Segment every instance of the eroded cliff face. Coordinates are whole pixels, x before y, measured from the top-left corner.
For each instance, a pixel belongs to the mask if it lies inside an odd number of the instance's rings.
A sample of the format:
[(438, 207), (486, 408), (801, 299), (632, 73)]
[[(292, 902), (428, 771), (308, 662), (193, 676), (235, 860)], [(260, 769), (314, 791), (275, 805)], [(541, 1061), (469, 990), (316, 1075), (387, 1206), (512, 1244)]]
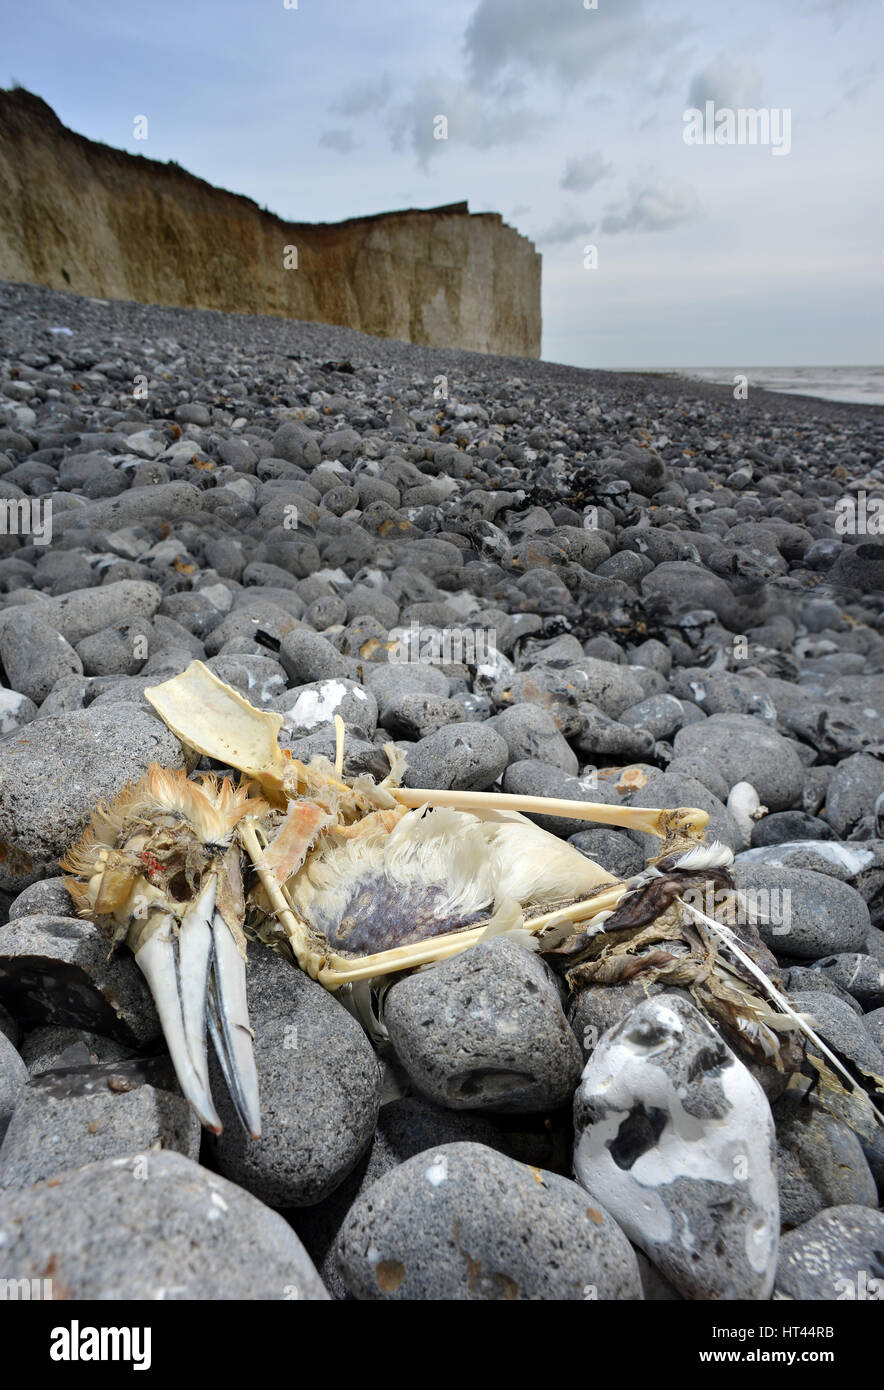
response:
[(288, 223), (260, 209), (252, 200), (220, 190), (181, 169), (94, 143), (65, 128), (44, 101), (20, 89), (0, 92), (0, 278), (35, 283), (96, 297), (282, 316), (337, 324), (417, 343), (531, 357), (539, 357), (541, 257), (530, 242), (492, 213), (470, 214), (465, 203), (428, 210), (407, 210), (333, 224)]

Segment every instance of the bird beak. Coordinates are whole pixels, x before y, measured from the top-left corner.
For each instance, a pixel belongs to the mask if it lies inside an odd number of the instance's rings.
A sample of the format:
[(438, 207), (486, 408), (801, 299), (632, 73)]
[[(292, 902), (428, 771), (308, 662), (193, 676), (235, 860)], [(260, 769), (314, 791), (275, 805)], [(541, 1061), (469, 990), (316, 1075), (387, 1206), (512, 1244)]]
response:
[(216, 905), (217, 875), (207, 875), (199, 894), (185, 913), (177, 930), (171, 914), (153, 911), (144, 922), (136, 922), (129, 934), (129, 944), (150, 987), (181, 1090), (205, 1127), (219, 1135), (223, 1129), (210, 1092), (206, 1038), (207, 1023), (230, 1094), (240, 1120), (253, 1139), (261, 1138), (257, 1072), (247, 1006), (245, 966), (235, 938)]

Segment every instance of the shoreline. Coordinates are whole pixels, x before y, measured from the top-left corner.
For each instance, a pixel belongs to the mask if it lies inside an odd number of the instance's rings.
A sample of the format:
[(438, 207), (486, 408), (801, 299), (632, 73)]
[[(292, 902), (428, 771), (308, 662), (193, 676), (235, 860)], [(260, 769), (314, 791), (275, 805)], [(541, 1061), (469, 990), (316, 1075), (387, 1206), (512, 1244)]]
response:
[[(375, 337), (345, 326), (272, 316), (143, 303), (139, 301), (91, 298), (37, 284), (0, 279), (0, 313), (4, 318), (15, 311), (16, 301), (29, 308), (45, 302), (47, 316), (56, 316), (61, 305), (83, 332), (93, 327), (91, 317), (97, 310), (126, 311), (150, 315), (152, 327), (158, 315), (170, 315), (169, 332), (178, 324), (199, 323), (216, 333), (219, 323), (227, 323), (234, 332), (246, 324), (254, 325), (266, 347), (284, 344), (287, 338), (307, 342), (328, 340), (328, 352), (349, 351), (354, 360), (399, 359), (402, 352), (413, 354), (414, 363), (430, 373), (472, 371), (495, 378), (504, 372), (543, 384), (584, 385), (630, 392), (639, 382), (648, 381), (661, 396), (685, 396), (718, 404), (733, 401), (732, 386), (681, 376), (676, 370), (585, 368), (546, 359), (479, 353), (460, 348), (434, 347), (399, 339)], [(884, 405), (867, 405), (750, 386), (749, 398), (734, 405), (754, 412), (760, 399), (766, 411), (785, 418), (797, 412), (798, 417), (815, 412), (830, 420), (855, 421), (859, 415), (884, 411)]]

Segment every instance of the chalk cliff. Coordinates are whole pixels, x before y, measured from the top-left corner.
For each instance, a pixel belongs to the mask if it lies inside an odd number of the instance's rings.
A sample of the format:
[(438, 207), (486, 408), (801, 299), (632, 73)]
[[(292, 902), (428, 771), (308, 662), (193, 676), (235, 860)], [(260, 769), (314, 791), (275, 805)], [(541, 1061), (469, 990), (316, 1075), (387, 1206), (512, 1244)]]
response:
[(541, 258), (532, 244), (493, 213), (470, 214), (465, 203), (431, 209), (393, 212), (331, 224), (288, 223), (259, 208), (251, 199), (214, 187), (173, 163), (165, 164), (90, 141), (66, 128), (44, 101), (22, 89), (0, 92), (0, 278), (46, 285), (96, 297), (281, 316), (348, 326), (371, 334), (425, 344), (533, 357), (539, 356)]

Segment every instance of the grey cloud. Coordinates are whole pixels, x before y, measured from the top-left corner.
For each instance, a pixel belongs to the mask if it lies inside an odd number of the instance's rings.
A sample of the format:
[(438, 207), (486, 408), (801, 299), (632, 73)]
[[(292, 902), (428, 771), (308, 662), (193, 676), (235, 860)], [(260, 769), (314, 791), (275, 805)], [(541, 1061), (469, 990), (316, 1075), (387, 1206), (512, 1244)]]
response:
[(577, 0), (480, 0), (465, 33), (465, 47), (473, 78), (485, 80), (512, 65), (552, 75), (572, 87), (595, 72), (609, 59), (624, 54), (631, 57), (661, 44), (665, 35), (681, 31), (683, 26), (660, 23), (646, 15), (643, 0), (599, 0), (597, 9), (588, 9)]
[(342, 116), (358, 116), (369, 112), (375, 112), (386, 106), (393, 92), (393, 83), (389, 74), (385, 73), (376, 81), (356, 85), (344, 96), (334, 103), (331, 109)]
[(585, 237), (592, 229), (585, 219), (581, 217), (576, 209), (568, 208), (558, 219), (545, 229), (534, 234), (532, 238), (535, 243), (550, 245), (575, 241)]
[[(515, 143), (542, 128), (549, 120), (523, 107), (510, 106), (499, 98), (486, 100), (463, 82), (436, 79), (423, 82), (409, 101), (393, 109), (389, 117), (395, 147), (401, 148), (410, 144), (415, 151), (420, 165), (426, 169), (431, 158), (455, 143), (483, 149), (506, 143)], [(442, 128), (437, 119), (443, 116), (447, 119), (447, 138), (440, 138), (435, 131)]]
[(609, 205), (601, 224), (601, 231), (609, 236), (629, 232), (646, 232), (665, 231), (686, 223), (701, 220), (702, 207), (695, 191), (688, 185), (678, 180), (668, 180), (660, 178), (632, 188), (628, 199), (618, 204)]
[(341, 129), (330, 129), (323, 132), (319, 138), (320, 146), (331, 149), (343, 154), (351, 152), (355, 147), (355, 141), (353, 135), (348, 131)]
[(600, 151), (593, 151), (581, 157), (569, 160), (561, 181), (562, 188), (578, 192), (587, 191), (603, 178), (612, 172), (612, 166), (605, 163)]
[(845, 84), (842, 94), (842, 100), (847, 103), (851, 103), (857, 100), (870, 90), (880, 86), (880, 74), (882, 65), (880, 60), (875, 60), (863, 65), (856, 64), (849, 67), (842, 75), (842, 80)]
[(698, 73), (691, 80), (688, 99), (688, 106), (704, 110), (706, 101), (713, 101), (716, 107), (734, 109), (755, 107), (760, 100), (760, 79), (757, 71), (747, 63), (725, 57), (719, 57)]

